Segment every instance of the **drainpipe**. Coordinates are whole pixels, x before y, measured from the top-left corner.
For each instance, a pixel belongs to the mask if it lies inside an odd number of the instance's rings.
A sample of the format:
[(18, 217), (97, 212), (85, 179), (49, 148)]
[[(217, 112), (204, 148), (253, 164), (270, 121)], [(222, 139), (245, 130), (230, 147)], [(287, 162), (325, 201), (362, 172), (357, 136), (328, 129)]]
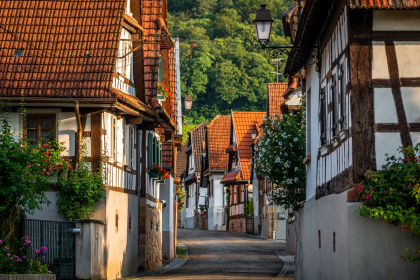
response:
[(77, 124), (77, 137), (76, 152), (75, 150), (76, 156), (76, 163), (78, 163), (80, 159), (81, 155), (80, 156), (80, 151), (82, 143), (82, 132), (83, 134), (82, 128), (80, 115), (79, 110), (79, 102), (77, 99), (75, 102), (74, 100), (75, 108), (75, 113)]
[[(249, 184), (245, 185), (245, 197), (246, 205), (249, 201), (248, 200), (248, 188)], [(245, 213), (245, 233), (247, 233), (247, 213)]]

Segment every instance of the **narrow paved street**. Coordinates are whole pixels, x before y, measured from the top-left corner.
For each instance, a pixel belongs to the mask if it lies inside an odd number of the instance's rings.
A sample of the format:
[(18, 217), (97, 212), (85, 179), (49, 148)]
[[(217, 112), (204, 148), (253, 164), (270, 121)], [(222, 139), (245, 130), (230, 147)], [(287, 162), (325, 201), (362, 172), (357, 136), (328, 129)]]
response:
[(285, 244), (280, 242), (270, 241), (256, 238), (248, 235), (226, 232), (218, 232), (199, 230), (178, 229), (178, 242), (186, 245), (188, 249), (188, 261), (182, 266), (167, 273), (154, 276), (147, 279), (175, 279), (179, 280), (184, 279), (267, 279), (276, 277), (282, 268), (283, 264), (275, 252), (285, 250)]

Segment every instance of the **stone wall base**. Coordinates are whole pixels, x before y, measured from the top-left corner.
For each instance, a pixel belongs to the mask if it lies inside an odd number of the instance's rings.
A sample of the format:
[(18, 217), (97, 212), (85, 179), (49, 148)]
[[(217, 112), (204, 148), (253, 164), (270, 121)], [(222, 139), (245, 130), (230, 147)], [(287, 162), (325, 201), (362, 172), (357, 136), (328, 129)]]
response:
[(245, 233), (246, 231), (246, 223), (245, 218), (239, 218), (237, 219), (231, 219), (229, 222), (229, 232), (234, 232)]
[(143, 267), (147, 271), (153, 270), (162, 267), (162, 231), (161, 208), (153, 208), (148, 205), (145, 198), (141, 198), (140, 203), (140, 225), (139, 248), (139, 265)]

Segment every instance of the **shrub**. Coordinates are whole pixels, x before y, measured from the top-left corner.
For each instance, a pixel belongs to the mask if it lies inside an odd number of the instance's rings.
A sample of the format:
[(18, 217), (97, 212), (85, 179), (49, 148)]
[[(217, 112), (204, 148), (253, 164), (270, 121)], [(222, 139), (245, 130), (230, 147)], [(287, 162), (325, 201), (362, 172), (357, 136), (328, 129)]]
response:
[[(363, 206), (360, 207), (360, 215), (365, 217), (374, 218), (381, 218), (390, 220), (394, 224), (400, 226), (400, 231), (409, 230), (415, 235), (420, 235), (420, 166), (419, 161), (420, 143), (414, 147), (400, 148), (400, 152), (404, 155), (404, 158), (396, 158), (395, 156), (387, 157), (386, 164), (382, 166), (382, 170), (378, 171), (368, 171), (365, 179), (359, 189)], [(400, 255), (401, 258), (414, 262), (420, 262), (419, 249), (412, 251), (407, 247), (408, 255)]]
[(60, 190), (57, 194), (58, 198), (57, 205), (59, 206), (60, 212), (64, 214), (70, 221), (77, 219), (88, 219), (92, 218), (96, 209), (96, 205), (101, 199), (105, 198), (105, 183), (106, 173), (103, 167), (96, 171), (92, 170), (90, 164), (83, 159), (81, 159), (78, 164), (77, 168), (69, 170), (67, 178), (63, 177), (59, 184)]
[(4, 242), (0, 240), (0, 274), (32, 274), (51, 273), (48, 269), (46, 265), (42, 265), (41, 263), (44, 259), (43, 253), (47, 252), (47, 247), (43, 247), (34, 250), (36, 256), (30, 256), (31, 246), (33, 245), (31, 241), (29, 241), (27, 236), (24, 236), (16, 245), (18, 249), (16, 253), (10, 248), (5, 244), (11, 244), (8, 242)]
[[(33, 214), (36, 209), (42, 209), (41, 205), (50, 203), (47, 199), (45, 192), (50, 190), (50, 184), (59, 179), (58, 174), (65, 173), (67, 169), (67, 165), (65, 161), (61, 159), (61, 154), (66, 148), (55, 140), (42, 144), (41, 140), (37, 143), (31, 144), (23, 139), (22, 132), (19, 139), (14, 138), (9, 122), (9, 109), (1, 103), (0, 110), (1, 129), (0, 138), (0, 185), (5, 187), (0, 188), (0, 238), (4, 241), (8, 240), (12, 234), (19, 219), (24, 217), (25, 213)], [(25, 115), (23, 112), (23, 122), (25, 123)]]
[(256, 154), (252, 162), (258, 175), (264, 176), (267, 181), (273, 185), (273, 191), (269, 194), (271, 202), (279, 205), (283, 205), (288, 209), (298, 210), (306, 197), (306, 167), (303, 162), (306, 153), (305, 138), (306, 129), (305, 124), (303, 107), (293, 114), (284, 114), (281, 116), (276, 116), (271, 119), (265, 119), (262, 125), (258, 140), (255, 147)]

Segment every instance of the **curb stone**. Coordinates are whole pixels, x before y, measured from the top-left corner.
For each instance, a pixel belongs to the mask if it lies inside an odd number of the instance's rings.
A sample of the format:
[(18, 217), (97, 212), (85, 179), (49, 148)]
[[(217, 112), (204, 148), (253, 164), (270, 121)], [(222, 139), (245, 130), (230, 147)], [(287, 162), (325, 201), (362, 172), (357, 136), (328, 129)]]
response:
[[(185, 264), (188, 259), (188, 252), (186, 252), (186, 254), (185, 258), (180, 258), (177, 256), (168, 264), (167, 265), (152, 271), (150, 271), (123, 278), (121, 279), (127, 279), (134, 280), (147, 277), (165, 273), (172, 270), (177, 268)], [(178, 243), (177, 247), (181, 247), (187, 250), (187, 249), (186, 245)]]
[(295, 279), (295, 269), (294, 256), (292, 255), (287, 254), (286, 251), (276, 251), (277, 256), (282, 260), (283, 264), (284, 264), (282, 269), (278, 275), (276, 276), (286, 279)]

